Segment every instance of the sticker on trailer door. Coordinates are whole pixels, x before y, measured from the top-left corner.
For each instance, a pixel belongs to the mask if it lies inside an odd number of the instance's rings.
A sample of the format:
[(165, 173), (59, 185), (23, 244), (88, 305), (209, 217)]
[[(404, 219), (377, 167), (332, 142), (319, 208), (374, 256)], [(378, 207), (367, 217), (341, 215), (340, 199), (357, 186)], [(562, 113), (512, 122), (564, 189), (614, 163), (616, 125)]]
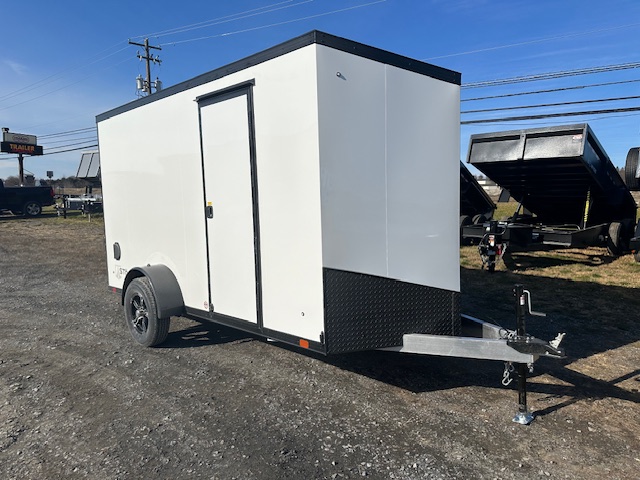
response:
[(128, 272), (128, 270), (124, 268), (117, 266), (115, 266), (114, 269), (113, 273), (117, 279), (120, 279), (125, 276)]

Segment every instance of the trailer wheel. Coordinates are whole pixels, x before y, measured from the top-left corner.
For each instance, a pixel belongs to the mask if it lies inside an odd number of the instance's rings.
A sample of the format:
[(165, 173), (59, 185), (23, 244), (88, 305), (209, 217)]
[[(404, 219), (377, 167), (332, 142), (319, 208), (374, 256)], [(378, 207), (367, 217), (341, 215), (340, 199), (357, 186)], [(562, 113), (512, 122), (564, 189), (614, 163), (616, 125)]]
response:
[(139, 277), (132, 280), (126, 290), (124, 300), (124, 305), (125, 317), (129, 331), (134, 339), (140, 344), (147, 347), (159, 345), (166, 340), (169, 330), (170, 318), (158, 318), (156, 300), (149, 280), (145, 277)]
[(39, 216), (42, 212), (42, 207), (38, 202), (34, 201), (29, 201), (25, 203), (25, 204), (22, 211), (23, 211), (24, 215), (30, 217), (34, 217)]
[(483, 224), (488, 220), (484, 214), (478, 214), (473, 217), (472, 222), (474, 225)]
[(463, 245), (467, 245), (471, 244), (471, 240), (463, 238), (463, 228), (466, 226), (471, 225), (472, 221), (470, 216), (466, 215), (462, 215), (459, 222), (460, 224), (460, 244)]
[(618, 256), (622, 254), (624, 250), (623, 229), (623, 224), (620, 222), (612, 222), (609, 226), (608, 232), (607, 245), (608, 250), (611, 255)]
[(640, 148), (635, 147), (629, 150), (628, 154), (626, 158), (625, 169), (625, 182), (627, 186), (630, 190), (640, 190), (640, 180), (636, 176), (638, 169), (638, 165)]

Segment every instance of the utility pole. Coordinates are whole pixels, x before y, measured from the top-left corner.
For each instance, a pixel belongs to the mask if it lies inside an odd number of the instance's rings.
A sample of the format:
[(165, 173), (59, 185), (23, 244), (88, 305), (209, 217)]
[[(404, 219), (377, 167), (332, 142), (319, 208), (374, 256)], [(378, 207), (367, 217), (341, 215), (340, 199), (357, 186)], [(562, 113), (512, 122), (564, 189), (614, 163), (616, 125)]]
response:
[(150, 63), (153, 62), (159, 64), (162, 62), (158, 57), (154, 57), (150, 55), (150, 49), (154, 49), (161, 50), (161, 47), (157, 46), (153, 46), (149, 45), (149, 39), (145, 38), (143, 44), (134, 42), (130, 40), (127, 42), (130, 44), (143, 47), (145, 50), (145, 54), (144, 56), (139, 53), (136, 55), (140, 59), (144, 59), (146, 62), (146, 81), (144, 85), (143, 91), (150, 95), (152, 93), (151, 90), (152, 85), (151, 80), (151, 76)]

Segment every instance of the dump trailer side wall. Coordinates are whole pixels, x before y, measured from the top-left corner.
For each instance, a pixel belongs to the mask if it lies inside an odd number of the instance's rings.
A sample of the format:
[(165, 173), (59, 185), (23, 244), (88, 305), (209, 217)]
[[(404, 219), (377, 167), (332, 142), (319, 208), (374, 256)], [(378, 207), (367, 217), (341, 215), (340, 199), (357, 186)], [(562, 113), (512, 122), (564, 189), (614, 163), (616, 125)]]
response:
[(591, 226), (635, 217), (635, 202), (606, 153), (587, 124), (574, 125), (472, 135), (467, 160), (490, 178), (510, 192), (512, 197), (537, 216), (539, 222), (549, 225), (569, 224), (582, 226), (586, 217), (586, 225)]

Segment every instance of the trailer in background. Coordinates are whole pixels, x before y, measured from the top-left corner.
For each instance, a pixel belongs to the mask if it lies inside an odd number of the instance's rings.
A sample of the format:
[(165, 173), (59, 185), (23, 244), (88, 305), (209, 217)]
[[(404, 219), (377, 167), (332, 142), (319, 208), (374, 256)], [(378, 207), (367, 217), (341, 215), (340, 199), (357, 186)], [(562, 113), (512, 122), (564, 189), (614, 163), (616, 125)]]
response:
[[(215, 322), (326, 355), (374, 349), (501, 360), (522, 364), (519, 422), (531, 421), (526, 411), (526, 366), (541, 356), (562, 356), (558, 343), (536, 341), (521, 329), (511, 331), (459, 314), (460, 280), (457, 213), (459, 206), (459, 73), (327, 34), (315, 31), (98, 116), (109, 286), (121, 296), (129, 332), (141, 345), (154, 346), (166, 340), (171, 315)], [(524, 292), (515, 293), (521, 306), (527, 304)], [(430, 182), (436, 171), (440, 182)]]
[[(630, 191), (640, 191), (640, 163), (639, 159), (640, 155), (640, 147), (634, 147), (629, 150), (625, 164), (625, 182)], [(640, 263), (640, 222), (638, 222), (634, 235), (630, 240), (629, 247), (633, 254), (636, 261)]]
[(460, 162), (460, 228), (461, 236), (463, 227), (470, 225), (480, 225), (492, 219), (496, 206), (492, 199), (469, 171), (464, 163)]
[(506, 190), (519, 204), (515, 214), (507, 221), (479, 228), (465, 227), (463, 235), (483, 239), (488, 231), (502, 237), (503, 242), (526, 247), (535, 243), (571, 247), (607, 245), (612, 254), (619, 255), (628, 249), (636, 218), (636, 202), (588, 124), (573, 125), (473, 135), (470, 140), (467, 161)]

